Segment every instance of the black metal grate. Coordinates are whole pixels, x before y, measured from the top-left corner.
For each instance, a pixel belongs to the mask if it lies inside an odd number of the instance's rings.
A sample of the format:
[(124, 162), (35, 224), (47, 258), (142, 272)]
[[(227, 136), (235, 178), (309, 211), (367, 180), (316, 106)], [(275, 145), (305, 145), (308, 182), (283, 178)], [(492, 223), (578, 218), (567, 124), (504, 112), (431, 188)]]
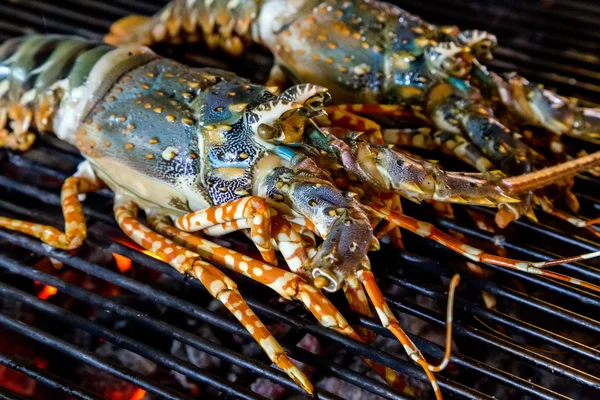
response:
[[(211, 306), (207, 293), (197, 281), (183, 279), (172, 267), (113, 240), (120, 237), (111, 214), (112, 195), (106, 191), (90, 195), (84, 205), (91, 236), (83, 249), (73, 255), (52, 249), (31, 238), (0, 230), (0, 340), (12, 339), (33, 349), (34, 353), (16, 355), (15, 346), (0, 342), (0, 364), (35, 379), (48, 398), (98, 399), (108, 395), (77, 375), (74, 365), (92, 367), (92, 377), (112, 376), (142, 389), (155, 398), (265, 398), (254, 390), (257, 378), (266, 378), (288, 390), (281, 398), (303, 396), (286, 375), (265, 363), (265, 356), (244, 353), (252, 339), (238, 323)], [(373, 254), (372, 265), (392, 307), (402, 315), (415, 342), (429, 358), (441, 357), (441, 348), (425, 338), (435, 339), (443, 330), (446, 278), (459, 269), (463, 276), (456, 307), (455, 339), (458, 351), (454, 351), (451, 367), (438, 378), (446, 396), (469, 399), (514, 398), (597, 398), (600, 394), (598, 337), (600, 296), (569, 285), (488, 265), (489, 280), (464, 272), (464, 260), (437, 245), (407, 234), (408, 253), (389, 248)], [(518, 70), (527, 77), (591, 102), (598, 102), (600, 61), (593, 55), (599, 48), (594, 20), (600, 13), (600, 6), (577, 1), (549, 1), (515, 2), (433, 0), (426, 2), (403, 0), (402, 6), (434, 22), (487, 29), (498, 34), (501, 44), (492, 68)], [(235, 273), (227, 273), (237, 281), (250, 306), (271, 326), (284, 326), (278, 338), (293, 358), (315, 368), (311, 380), (322, 383), (317, 396), (326, 399), (346, 398), (353, 388), (361, 388), (363, 399), (373, 394), (392, 399), (408, 398), (350, 366), (354, 356), (366, 356), (418, 381), (426, 379), (419, 368), (405, 359), (393, 340), (380, 340), (378, 348), (360, 344), (319, 326), (299, 305), (279, 303), (274, 295)], [(59, 189), (62, 181), (72, 173), (80, 159), (76, 151), (51, 137), (43, 137), (33, 150), (23, 155), (0, 153), (0, 214), (61, 226)], [(154, 14), (163, 1), (109, 0), (103, 3), (90, 0), (64, 0), (60, 2), (0, 1), (0, 40), (32, 31), (69, 33), (99, 38), (115, 19), (131, 13)], [(463, 234), (473, 244), (488, 245), (500, 242), (511, 256), (527, 259), (546, 259), (600, 250), (598, 239), (548, 216), (540, 216), (541, 224), (520, 221), (498, 235), (476, 230), (462, 209), (457, 209), (457, 220), (436, 219), (428, 208), (407, 205), (407, 212), (420, 218), (434, 220), (442, 228)], [(140, 373), (140, 367), (121, 363), (97, 350), (106, 341), (147, 359), (168, 375)], [(575, 188), (582, 202), (582, 214), (591, 217), (598, 215), (598, 178), (580, 178)], [(219, 367), (204, 368), (171, 352), (174, 341), (219, 358)], [(598, 262), (556, 267), (562, 272), (600, 285)], [(234, 64), (239, 74), (261, 79), (270, 59), (261, 53), (252, 57), (257, 66)], [(390, 337), (374, 319), (355, 316), (344, 308), (342, 298), (332, 297), (352, 323), (359, 322), (384, 337)], [(133, 269), (121, 274), (112, 262), (99, 262), (103, 254), (118, 253), (134, 261)], [(317, 355), (297, 345), (307, 333), (319, 339), (322, 351)], [(173, 380), (167, 371), (176, 371), (201, 390), (197, 393)], [(62, 270), (38, 267), (43, 255), (65, 263)], [(59, 291), (47, 302), (35, 296), (45, 284)], [(326, 384), (331, 376), (352, 384), (341, 392)], [(221, 344), (198, 333), (197, 325), (211, 326)], [(481, 291), (494, 295), (498, 305), (491, 310), (483, 304)], [(0, 399), (21, 399), (12, 389), (0, 389)], [(231, 365), (237, 366), (235, 382), (226, 379)], [(48, 365), (36, 365), (36, 354), (44, 354)], [(245, 247), (235, 236), (228, 243)], [(491, 329), (505, 331), (504, 337)]]

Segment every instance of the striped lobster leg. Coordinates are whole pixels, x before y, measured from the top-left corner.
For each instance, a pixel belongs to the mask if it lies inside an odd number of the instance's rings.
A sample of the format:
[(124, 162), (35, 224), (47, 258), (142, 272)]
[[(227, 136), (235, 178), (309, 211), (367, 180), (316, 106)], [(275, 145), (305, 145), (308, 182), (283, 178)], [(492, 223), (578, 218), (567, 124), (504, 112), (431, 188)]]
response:
[[(174, 222), (177, 228), (187, 232), (205, 231), (209, 235), (218, 236), (227, 233), (232, 230), (250, 228), (252, 240), (267, 263), (276, 264), (277, 261), (271, 240), (271, 214), (269, 206), (264, 199), (256, 196), (249, 196), (220, 205), (215, 206), (180, 217)], [(250, 222), (249, 226), (245, 225)]]
[[(398, 226), (388, 221), (382, 221), (375, 234), (378, 239), (388, 235), (392, 243), (397, 247), (401, 249), (405, 249), (401, 232)], [(400, 196), (395, 193), (381, 193), (381, 200), (392, 210), (400, 214), (403, 213)]]
[(0, 217), (0, 227), (7, 229), (24, 233), (33, 236), (54, 247), (66, 250), (71, 250), (80, 247), (87, 237), (87, 230), (86, 223), (81, 204), (77, 195), (95, 191), (101, 189), (104, 185), (99, 180), (83, 177), (71, 177), (65, 180), (61, 190), (61, 205), (65, 221), (65, 230), (63, 232), (51, 226), (23, 221), (4, 217)]
[[(208, 260), (238, 272), (253, 280), (271, 288), (281, 296), (289, 300), (296, 300), (301, 301), (322, 325), (361, 342), (365, 341), (360, 335), (356, 333), (339, 312), (320, 291), (305, 281), (302, 276), (302, 269), (299, 268), (293, 273), (271, 266), (232, 250), (217, 245), (207, 240), (180, 230), (174, 227), (168, 217), (156, 215), (151, 215), (148, 220), (153, 229), (177, 243), (195, 252)], [(410, 392), (403, 379), (394, 371), (384, 366), (363, 358), (368, 365), (394, 388), (405, 393)], [(288, 235), (289, 228), (280, 229), (274, 226), (272, 230), (275, 242), (280, 235)], [(284, 222), (279, 221), (279, 226), (286, 226)], [(303, 254), (299, 259), (305, 259), (307, 255)], [(289, 264), (295, 266), (295, 261)], [(277, 243), (280, 248), (283, 244)], [(278, 221), (277, 217), (272, 221)]]
[[(288, 358), (283, 349), (261, 321), (246, 303), (239, 292), (235, 283), (217, 268), (207, 262), (202, 260), (199, 254), (187, 250), (169, 239), (141, 224), (137, 219), (138, 206), (131, 201), (115, 201), (115, 214), (117, 222), (123, 231), (135, 242), (147, 250), (151, 251), (180, 272), (197, 278), (206, 288), (212, 296), (223, 303), (248, 331), (268, 355), (271, 361), (276, 364), (305, 391), (312, 394), (313, 387), (309, 380), (295, 364)], [(213, 244), (217, 248), (221, 247)]]
[(398, 214), (381, 205), (371, 202), (370, 207), (379, 213), (386, 219), (391, 221), (397, 225), (414, 233), (422, 237), (433, 240), (454, 251), (476, 262), (488, 263), (506, 268), (543, 276), (581, 286), (596, 292), (600, 292), (600, 287), (596, 285), (577, 279), (544, 269), (551, 266), (580, 261), (600, 256), (600, 252), (595, 252), (563, 259), (541, 262), (527, 262), (489, 254), (479, 249), (463, 243), (459, 240), (445, 233), (429, 223), (422, 222), (405, 215)]
[[(8, 148), (22, 152), (28, 150), (34, 142), (36, 137), (35, 134), (29, 131), (30, 126), (33, 119), (33, 112), (22, 105), (14, 105), (9, 107), (4, 107), (0, 106), (0, 147)], [(11, 130), (7, 129), (11, 120)]]
[(446, 347), (444, 358), (439, 365), (435, 366), (427, 362), (421, 353), (408, 336), (400, 326), (399, 322), (392, 312), (376, 282), (374, 276), (370, 270), (363, 269), (358, 272), (358, 278), (365, 288), (368, 295), (371, 300), (384, 327), (392, 332), (395, 337), (401, 342), (410, 358), (422, 367), (431, 383), (437, 399), (442, 400), (442, 395), (438, 383), (433, 373), (441, 371), (446, 367), (450, 359), (451, 345), (452, 319), (453, 321), (452, 307), (454, 299), (454, 293), (459, 281), (459, 276), (455, 275), (451, 280), (448, 298)]
[(364, 132), (371, 144), (382, 144), (384, 143), (380, 125), (369, 119), (358, 115), (339, 106), (328, 106), (326, 109), (330, 123), (334, 126), (348, 129), (353, 131)]

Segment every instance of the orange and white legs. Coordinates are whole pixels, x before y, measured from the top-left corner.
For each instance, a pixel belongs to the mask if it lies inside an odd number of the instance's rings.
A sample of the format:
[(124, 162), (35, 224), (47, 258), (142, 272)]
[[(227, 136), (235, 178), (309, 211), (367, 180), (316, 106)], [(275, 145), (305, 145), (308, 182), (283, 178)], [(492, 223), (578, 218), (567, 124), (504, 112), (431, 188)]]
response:
[[(147, 250), (151, 251), (180, 272), (194, 277), (201, 281), (212, 296), (223, 303), (229, 310), (242, 324), (260, 345), (272, 361), (288, 374), (297, 384), (309, 393), (313, 393), (313, 386), (305, 375), (293, 364), (279, 344), (243, 299), (237, 289), (236, 284), (218, 269), (207, 262), (202, 260), (198, 254), (185, 249), (171, 240), (153, 231), (142, 224), (137, 219), (138, 206), (131, 201), (122, 201), (116, 200), (115, 207), (115, 216), (120, 227), (132, 240)], [(250, 268), (248, 263), (255, 260), (248, 257), (248, 259), (238, 258), (237, 263), (241, 269), (243, 264)], [(252, 267), (251, 273), (261, 276), (266, 270), (259, 272)], [(234, 257), (228, 254), (223, 256), (224, 261)]]
[(0, 107), (0, 148), (2, 147), (20, 151), (25, 151), (29, 149), (36, 139), (36, 135), (29, 130), (34, 117), (33, 111), (29, 110), (20, 104), (8, 107)]
[(396, 213), (379, 204), (373, 203), (369, 205), (375, 210), (383, 215), (385, 219), (422, 237), (431, 239), (456, 252), (468, 258), (473, 261), (492, 264), (532, 274), (540, 275), (559, 280), (600, 292), (600, 287), (596, 285), (544, 269), (550, 266), (579, 261), (600, 256), (600, 252), (595, 252), (563, 259), (543, 262), (527, 262), (489, 254), (481, 250), (463, 243), (459, 240), (445, 233), (429, 223), (422, 222), (407, 216)]
[[(299, 274), (289, 272), (269, 265), (237, 252), (215, 244), (207, 240), (180, 230), (172, 226), (169, 217), (154, 215), (149, 217), (149, 222), (153, 229), (206, 259), (224, 266), (240, 273), (255, 281), (267, 286), (286, 299), (301, 301), (322, 325), (354, 339), (368, 343), (365, 339), (356, 333), (339, 312), (320, 291), (303, 279), (301, 268), (297, 269)], [(366, 359), (363, 360), (393, 387), (406, 393), (410, 392), (403, 379), (394, 371), (386, 367)], [(288, 228), (282, 229), (274, 227), (272, 231), (276, 242), (279, 235), (284, 235)], [(298, 259), (305, 259), (307, 255), (298, 255)], [(367, 300), (363, 293), (362, 299)], [(277, 217), (272, 220), (277, 222)], [(279, 226), (285, 226), (284, 222)], [(366, 307), (363, 303), (362, 308)], [(368, 302), (366, 306), (368, 311)]]
[(175, 222), (176, 227), (187, 232), (203, 231), (211, 236), (219, 236), (238, 229), (250, 228), (251, 238), (266, 262), (276, 264), (276, 257), (271, 240), (271, 214), (269, 206), (264, 199), (256, 196), (249, 196), (220, 205), (215, 206), (180, 217)]
[(459, 278), (457, 274), (451, 280), (448, 300), (447, 321), (446, 349), (444, 358), (440, 364), (436, 366), (429, 364), (424, 358), (422, 354), (400, 326), (398, 321), (387, 304), (385, 299), (375, 280), (374, 276), (370, 270), (363, 269), (358, 272), (358, 278), (365, 288), (368, 295), (371, 300), (382, 323), (385, 328), (391, 331), (404, 347), (408, 355), (411, 359), (422, 367), (431, 383), (437, 399), (442, 399), (441, 391), (433, 372), (438, 372), (444, 369), (447, 365), (449, 361), (451, 348), (452, 314), (452, 308), (455, 290), (459, 282)]
[(98, 190), (103, 187), (102, 182), (88, 178), (82, 177), (70, 177), (64, 182), (61, 192), (61, 205), (65, 221), (65, 230), (63, 232), (51, 226), (23, 221), (4, 217), (0, 217), (0, 227), (7, 229), (21, 232), (35, 237), (52, 246), (60, 249), (71, 250), (80, 247), (87, 236), (86, 222), (78, 195)]

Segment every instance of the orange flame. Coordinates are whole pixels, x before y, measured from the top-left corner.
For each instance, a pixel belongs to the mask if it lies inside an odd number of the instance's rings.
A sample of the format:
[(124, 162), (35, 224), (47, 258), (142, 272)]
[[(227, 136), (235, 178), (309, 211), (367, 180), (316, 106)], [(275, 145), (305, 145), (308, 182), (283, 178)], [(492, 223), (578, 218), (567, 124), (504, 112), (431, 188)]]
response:
[(47, 285), (45, 285), (42, 290), (38, 293), (38, 297), (43, 300), (46, 300), (57, 293), (57, 289), (54, 287)]
[(124, 273), (131, 269), (132, 264), (132, 260), (119, 254), (113, 253), (112, 254), (115, 259), (117, 266), (121, 273)]
[(131, 397), (130, 400), (141, 400), (145, 397), (146, 391), (138, 387)]

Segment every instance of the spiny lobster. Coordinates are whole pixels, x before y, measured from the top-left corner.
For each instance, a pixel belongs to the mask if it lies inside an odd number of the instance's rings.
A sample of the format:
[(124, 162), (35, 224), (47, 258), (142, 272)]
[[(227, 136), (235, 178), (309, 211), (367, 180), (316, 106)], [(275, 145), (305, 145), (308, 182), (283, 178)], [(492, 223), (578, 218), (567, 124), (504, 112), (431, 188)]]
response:
[[(368, 341), (368, 333), (358, 334), (321, 292), (343, 289), (353, 310), (369, 315), (371, 300), (383, 325), (401, 341), (410, 357), (424, 369), (438, 397), (442, 394), (433, 374), (448, 363), (450, 346), (440, 366), (430, 365), (401, 328), (374, 280), (367, 253), (380, 247), (372, 228), (384, 219), (424, 237), (433, 239), (475, 261), (486, 262), (566, 281), (600, 292), (600, 287), (542, 269), (564, 261), (531, 263), (490, 255), (457, 240), (432, 226), (393, 211), (378, 202), (380, 192), (393, 192), (419, 200), (432, 199), (472, 203), (516, 201), (516, 194), (552, 182), (554, 175), (566, 177), (600, 162), (600, 152), (545, 170), (511, 178), (491, 174), (447, 173), (432, 163), (414, 159), (383, 146), (347, 138), (343, 141), (322, 131), (312, 120), (322, 114), (328, 97), (326, 88), (310, 84), (296, 85), (281, 93), (217, 69), (191, 68), (159, 56), (145, 46), (131, 45), (118, 48), (67, 36), (31, 36), (9, 40), (0, 47), (0, 123), (2, 146), (25, 151), (35, 139), (32, 129), (53, 134), (77, 148), (85, 159), (74, 176), (64, 181), (61, 198), (65, 229), (0, 216), (0, 227), (32, 235), (57, 248), (70, 250), (80, 247), (86, 238), (86, 225), (79, 196), (108, 186), (115, 194), (114, 210), (117, 223), (127, 236), (181, 272), (200, 280), (212, 296), (222, 302), (253, 336), (273, 361), (310, 394), (314, 389), (304, 374), (295, 366), (239, 293), (234, 282), (208, 261), (236, 271), (273, 289), (285, 299), (301, 301), (321, 324), (357, 340)], [(220, 246), (194, 233), (216, 236), (239, 230), (246, 232), (264, 258), (264, 262)], [(339, 164), (347, 167), (346, 184), (364, 188), (362, 197), (339, 189), (331, 176), (340, 174)], [(399, 376), (387, 368), (366, 360), (388, 383), (399, 383)], [(291, 272), (276, 267), (275, 249), (281, 251)], [(136, 218), (140, 207), (145, 213), (151, 230)], [(451, 282), (449, 305), (458, 281), (458, 275)], [(448, 313), (448, 338), (450, 342), (452, 314)], [(572, 261), (599, 255), (591, 254), (565, 260)], [(318, 247), (313, 234), (324, 238)]]
[[(462, 32), (453, 26), (435, 26), (397, 7), (384, 2), (368, 0), (269, 0), (265, 1), (211, 0), (174, 0), (153, 18), (131, 16), (117, 22), (105, 39), (110, 43), (133, 43), (150, 44), (157, 41), (179, 42), (205, 40), (209, 48), (220, 47), (230, 54), (241, 54), (251, 42), (262, 44), (274, 54), (275, 62), (270, 81), (280, 84), (287, 79), (296, 82), (308, 82), (328, 87), (337, 105), (328, 107), (330, 121), (338, 125), (368, 133), (372, 143), (385, 143), (440, 150), (454, 155), (482, 172), (497, 168), (511, 176), (533, 171), (537, 154), (493, 115), (490, 97), (497, 97), (514, 120), (545, 128), (556, 134), (596, 140), (600, 134), (600, 110), (579, 107), (571, 100), (557, 95), (514, 74), (502, 77), (486, 70), (476, 59), (490, 59), (497, 40), (493, 34), (476, 30)], [(523, 214), (535, 220), (531, 203), (537, 203), (545, 210), (580, 227), (590, 227), (596, 220), (586, 221), (555, 210), (547, 197), (540, 192), (535, 198), (532, 194), (523, 197), (520, 204), (502, 203), (495, 219), (502, 228)], [(373, 118), (389, 123), (399, 118), (424, 121), (429, 127), (382, 130)], [(574, 212), (580, 205), (567, 183), (557, 181), (565, 199)], [(553, 139), (552, 150), (562, 152), (562, 145)], [(482, 98), (480, 87), (489, 97)]]

